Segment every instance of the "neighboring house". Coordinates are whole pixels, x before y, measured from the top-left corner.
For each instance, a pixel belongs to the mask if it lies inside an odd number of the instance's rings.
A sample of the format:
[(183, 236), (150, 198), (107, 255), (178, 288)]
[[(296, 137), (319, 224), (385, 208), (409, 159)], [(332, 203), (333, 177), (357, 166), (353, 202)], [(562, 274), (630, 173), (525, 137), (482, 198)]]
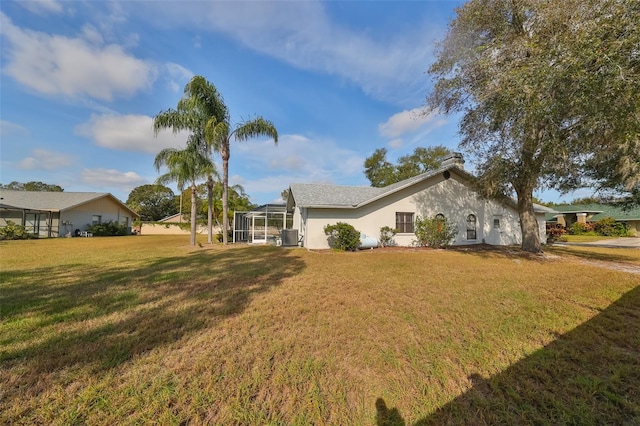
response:
[(158, 222), (165, 223), (189, 223), (190, 221), (190, 217), (180, 213), (176, 213), (176, 214), (168, 216), (162, 219), (158, 220)]
[[(182, 214), (178, 213), (167, 217), (166, 217), (156, 222), (142, 222), (137, 230), (137, 233), (143, 235), (190, 235), (190, 215)], [(206, 224), (197, 224), (196, 232), (199, 234), (208, 234), (208, 229)], [(213, 226), (213, 233), (216, 234), (220, 231), (218, 226)]]
[(592, 222), (594, 223), (609, 217), (618, 222), (622, 222), (633, 236), (640, 236), (640, 207), (630, 208), (626, 208), (611, 205), (601, 204), (580, 204), (578, 205), (554, 205), (553, 209), (557, 212), (552, 214), (547, 214), (546, 220), (550, 223), (555, 223), (561, 226), (568, 227), (577, 222), (582, 223)]
[[(458, 245), (477, 244), (508, 245), (521, 244), (522, 238), (517, 207), (512, 200), (505, 202), (482, 198), (472, 187), (473, 176), (461, 168), (464, 161), (459, 153), (446, 158), (438, 170), (428, 172), (382, 188), (328, 185), (322, 184), (290, 184), (287, 210), (293, 213), (293, 228), (298, 234), (303, 246), (312, 249), (328, 248), (328, 242), (323, 230), (324, 226), (341, 222), (349, 223), (366, 236), (379, 238), (381, 227), (387, 226), (400, 230), (393, 240), (400, 246), (412, 246), (415, 239), (414, 224), (416, 217), (443, 215), (449, 222), (459, 228), (453, 244)], [(535, 205), (541, 241), (546, 243), (545, 214), (554, 210)]]
[(76, 230), (83, 231), (92, 225), (100, 223), (115, 222), (122, 224), (127, 228), (127, 233), (131, 232), (132, 221), (139, 219), (139, 215), (109, 193), (77, 192), (44, 192), (0, 190), (0, 227), (4, 227), (9, 220), (25, 227), (27, 231), (41, 237), (58, 237), (74, 235)]

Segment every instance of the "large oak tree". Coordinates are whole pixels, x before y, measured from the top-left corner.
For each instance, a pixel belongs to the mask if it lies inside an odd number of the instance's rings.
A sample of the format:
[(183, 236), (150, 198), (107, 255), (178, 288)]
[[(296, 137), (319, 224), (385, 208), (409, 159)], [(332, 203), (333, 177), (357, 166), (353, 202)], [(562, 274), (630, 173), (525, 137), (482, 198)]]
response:
[(612, 186), (632, 191), (640, 181), (640, 12), (638, 0), (575, 0), (553, 1), (525, 0), (471, 0), (458, 9), (447, 34), (438, 46), (436, 60), (428, 71), (435, 80), (434, 90), (427, 98), (428, 110), (440, 109), (446, 113), (462, 112), (460, 127), (462, 137), (461, 148), (471, 154), (478, 169), (480, 187), (490, 196), (516, 193), (523, 237), (522, 249), (540, 253), (541, 247), (533, 205), (533, 191), (542, 188), (554, 188), (564, 192), (584, 185)]
[(132, 189), (125, 204), (138, 213), (143, 221), (157, 221), (177, 213), (178, 209), (175, 202), (175, 196), (172, 190), (164, 185), (154, 184), (145, 184)]

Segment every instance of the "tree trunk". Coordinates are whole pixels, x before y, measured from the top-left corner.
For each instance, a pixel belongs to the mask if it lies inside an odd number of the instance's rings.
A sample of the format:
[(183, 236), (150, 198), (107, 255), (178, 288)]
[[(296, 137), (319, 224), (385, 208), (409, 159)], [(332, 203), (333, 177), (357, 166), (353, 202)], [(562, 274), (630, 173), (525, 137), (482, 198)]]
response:
[(212, 245), (213, 241), (212, 233), (213, 227), (213, 179), (211, 175), (209, 175), (207, 180), (208, 212), (207, 220), (208, 236), (207, 243)]
[(222, 229), (223, 241), (223, 245), (228, 245), (228, 232), (229, 226), (228, 213), (228, 167), (230, 154), (229, 149), (228, 143), (227, 146), (223, 147), (221, 151), (221, 156), (223, 165), (222, 200), (222, 207), (223, 225)]
[(542, 253), (541, 242), (539, 232), (539, 226), (534, 212), (533, 203), (533, 192), (532, 188), (527, 188), (520, 191), (516, 190), (518, 198), (518, 211), (520, 219), (522, 238), (521, 250), (537, 254)]
[(191, 232), (190, 245), (195, 246), (196, 244), (196, 226), (197, 216), (196, 211), (197, 213), (196, 192), (196, 185), (194, 181), (191, 187)]

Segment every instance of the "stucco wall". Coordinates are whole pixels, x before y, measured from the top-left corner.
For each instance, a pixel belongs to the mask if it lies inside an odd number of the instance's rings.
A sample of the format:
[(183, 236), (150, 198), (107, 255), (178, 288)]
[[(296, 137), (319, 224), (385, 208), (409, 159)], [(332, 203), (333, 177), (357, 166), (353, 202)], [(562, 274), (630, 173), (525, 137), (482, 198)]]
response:
[[(149, 223), (142, 223), (141, 228), (140, 235), (190, 235), (190, 228), (183, 229), (178, 226), (178, 224), (169, 223), (165, 224)], [(207, 234), (207, 226), (198, 226), (195, 231), (199, 234)], [(220, 232), (218, 228), (214, 228), (213, 233), (214, 235)]]
[(99, 215), (101, 223), (112, 222), (116, 222), (125, 225), (130, 230), (132, 224), (133, 218), (130, 212), (125, 209), (108, 197), (104, 197), (97, 200), (94, 200), (69, 210), (64, 211), (60, 213), (60, 236), (64, 236), (68, 232), (73, 232), (77, 229), (82, 231), (87, 229), (92, 223), (93, 215)]

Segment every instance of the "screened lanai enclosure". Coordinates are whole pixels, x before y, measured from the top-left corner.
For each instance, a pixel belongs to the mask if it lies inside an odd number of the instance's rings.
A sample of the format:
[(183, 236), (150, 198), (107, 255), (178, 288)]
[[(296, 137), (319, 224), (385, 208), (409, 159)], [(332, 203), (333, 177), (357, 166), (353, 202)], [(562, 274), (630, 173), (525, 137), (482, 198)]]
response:
[(282, 241), (283, 229), (285, 232), (291, 229), (293, 220), (292, 214), (286, 212), (286, 205), (282, 204), (265, 204), (252, 211), (234, 211), (233, 226), (233, 242), (243, 242), (255, 244), (265, 244), (282, 245)]

